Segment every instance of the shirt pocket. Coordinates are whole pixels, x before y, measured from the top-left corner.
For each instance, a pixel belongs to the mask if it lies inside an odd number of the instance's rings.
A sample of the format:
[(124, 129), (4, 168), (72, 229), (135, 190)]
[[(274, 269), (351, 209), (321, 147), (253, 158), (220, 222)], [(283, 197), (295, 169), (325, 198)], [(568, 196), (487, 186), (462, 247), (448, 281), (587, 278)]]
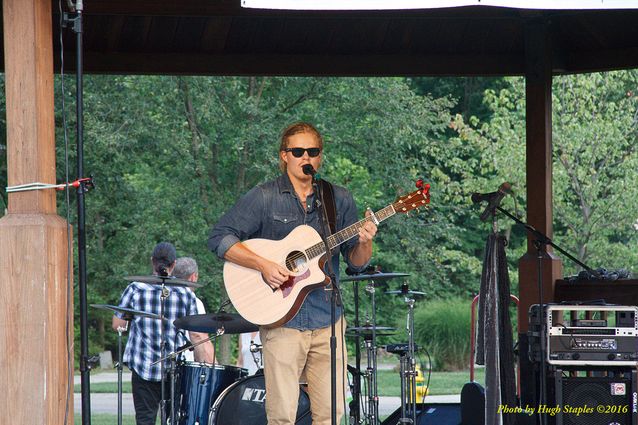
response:
[(272, 217), (272, 239), (281, 239), (288, 235), (294, 228), (301, 224), (299, 218), (293, 214), (287, 213), (274, 213)]

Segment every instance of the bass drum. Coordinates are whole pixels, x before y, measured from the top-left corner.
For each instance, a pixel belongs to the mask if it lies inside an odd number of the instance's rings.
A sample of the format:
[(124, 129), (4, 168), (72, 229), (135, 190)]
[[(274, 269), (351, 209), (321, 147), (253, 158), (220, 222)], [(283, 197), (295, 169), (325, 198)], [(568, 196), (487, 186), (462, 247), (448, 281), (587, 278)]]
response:
[(206, 425), (206, 420), (213, 401), (228, 387), (247, 373), (245, 369), (232, 366), (217, 365), (195, 362), (186, 362), (178, 366), (177, 378), (178, 377), (179, 398), (177, 402), (179, 407), (177, 425)]
[[(265, 391), (264, 375), (258, 374), (237, 381), (222, 392), (211, 408), (208, 425), (267, 425), (265, 407), (266, 389)], [(296, 424), (311, 425), (312, 422), (309, 397), (304, 390), (300, 388)]]

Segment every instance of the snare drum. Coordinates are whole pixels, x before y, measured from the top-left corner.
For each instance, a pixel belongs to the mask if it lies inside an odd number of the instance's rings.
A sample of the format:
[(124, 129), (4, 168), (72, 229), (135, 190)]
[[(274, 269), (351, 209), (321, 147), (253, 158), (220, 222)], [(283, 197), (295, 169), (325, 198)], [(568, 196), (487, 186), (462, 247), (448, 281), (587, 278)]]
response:
[[(210, 415), (208, 421), (208, 425), (266, 425), (267, 421), (265, 409), (265, 399), (266, 395), (264, 375), (256, 374), (242, 379), (227, 387), (215, 401), (210, 410)], [(304, 390), (300, 389), (297, 414), (295, 423), (302, 425), (312, 425), (309, 397)]]
[(182, 425), (206, 425), (209, 411), (213, 402), (223, 390), (239, 379), (247, 375), (247, 370), (237, 367), (194, 362), (186, 362), (178, 366), (177, 372), (179, 387), (179, 397), (177, 401), (179, 407), (177, 424)]

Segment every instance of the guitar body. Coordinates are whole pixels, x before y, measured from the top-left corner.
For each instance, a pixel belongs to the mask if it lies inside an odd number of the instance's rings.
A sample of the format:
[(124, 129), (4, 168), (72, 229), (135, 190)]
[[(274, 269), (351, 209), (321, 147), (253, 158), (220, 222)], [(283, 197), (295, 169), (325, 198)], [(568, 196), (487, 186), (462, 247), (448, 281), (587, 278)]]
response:
[(310, 226), (299, 225), (283, 239), (276, 241), (265, 239), (251, 239), (243, 242), (250, 250), (263, 257), (288, 268), (292, 274), (289, 280), (280, 288), (274, 291), (264, 280), (260, 272), (228, 261), (224, 263), (223, 278), (227, 292), (232, 303), (240, 315), (250, 322), (267, 327), (275, 327), (284, 324), (295, 316), (309, 292), (314, 289), (328, 284), (329, 280), (321, 269), (325, 261), (325, 255), (309, 260), (304, 253), (307, 249), (322, 241), (317, 231)]

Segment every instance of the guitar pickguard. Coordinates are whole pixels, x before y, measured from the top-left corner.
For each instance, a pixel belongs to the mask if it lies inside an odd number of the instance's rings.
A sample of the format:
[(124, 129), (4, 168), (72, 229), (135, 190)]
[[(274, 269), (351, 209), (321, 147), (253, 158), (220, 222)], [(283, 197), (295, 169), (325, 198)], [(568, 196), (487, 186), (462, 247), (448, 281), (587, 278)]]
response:
[(306, 270), (303, 274), (296, 276), (290, 276), (288, 280), (279, 288), (282, 292), (284, 298), (286, 298), (292, 291), (296, 283), (305, 279), (310, 276), (310, 270)]

